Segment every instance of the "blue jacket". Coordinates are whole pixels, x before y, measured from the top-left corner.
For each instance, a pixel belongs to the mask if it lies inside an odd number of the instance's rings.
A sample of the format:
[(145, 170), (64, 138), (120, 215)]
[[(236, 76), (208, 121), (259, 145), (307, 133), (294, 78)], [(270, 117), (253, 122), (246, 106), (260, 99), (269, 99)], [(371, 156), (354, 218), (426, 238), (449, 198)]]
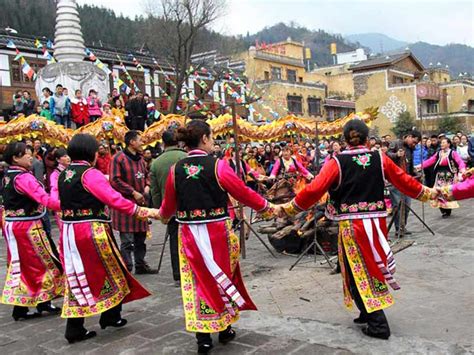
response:
[[(55, 107), (56, 105), (55, 98), (55, 94), (53, 94), (50, 98), (49, 103), (50, 101), (50, 111), (53, 117), (56, 115), (56, 111)], [(66, 97), (65, 103), (65, 107), (63, 113), (63, 115), (69, 115), (71, 111), (71, 103), (69, 97)]]
[[(422, 164), (421, 163), (421, 145), (419, 142), (414, 149), (413, 154), (413, 162), (414, 166)], [(423, 145), (423, 161), (427, 160), (428, 158), (428, 150), (425, 145), (424, 147)]]

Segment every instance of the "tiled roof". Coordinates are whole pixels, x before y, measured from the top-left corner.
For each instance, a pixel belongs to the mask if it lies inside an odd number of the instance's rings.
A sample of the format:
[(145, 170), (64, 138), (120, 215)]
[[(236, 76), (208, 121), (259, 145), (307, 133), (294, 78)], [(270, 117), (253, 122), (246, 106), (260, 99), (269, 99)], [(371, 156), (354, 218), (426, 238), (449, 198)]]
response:
[(324, 106), (335, 107), (340, 107), (351, 108), (355, 109), (355, 102), (353, 101), (342, 100), (330, 99), (326, 99), (324, 103)]
[[(140, 63), (145, 66), (152, 67), (154, 66), (153, 59), (153, 55), (148, 55), (134, 51), (128, 51), (121, 49), (116, 49), (86, 45), (86, 47), (90, 49), (99, 59), (108, 62), (118, 62), (117, 53), (125, 64), (133, 64), (132, 59), (134, 55)], [(13, 40), (14, 44), (20, 51), (24, 51), (37, 53), (41, 53), (41, 50), (35, 47), (35, 37), (26, 36), (17, 34), (9, 34), (4, 31), (0, 31), (0, 48), (6, 48), (8, 41)], [(167, 61), (159, 58), (156, 58), (160, 66), (165, 68), (170, 66)], [(38, 37), (44, 46), (45, 39), (43, 38)], [(51, 54), (54, 50), (50, 50)]]
[(411, 56), (413, 60), (417, 63), (421, 70), (425, 70), (423, 66), (413, 54), (409, 51), (404, 51), (402, 52), (389, 53), (376, 57), (370, 58), (366, 60), (360, 62), (349, 67), (350, 70), (354, 71), (372, 68), (378, 67), (382, 67), (392, 65), (397, 62), (401, 60)]

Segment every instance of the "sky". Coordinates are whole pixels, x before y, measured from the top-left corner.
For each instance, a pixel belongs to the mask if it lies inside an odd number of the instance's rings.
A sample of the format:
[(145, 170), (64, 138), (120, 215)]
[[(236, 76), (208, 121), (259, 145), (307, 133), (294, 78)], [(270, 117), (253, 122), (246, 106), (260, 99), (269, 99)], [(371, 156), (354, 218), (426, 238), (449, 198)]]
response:
[[(396, 39), (409, 42), (423, 41), (434, 44), (443, 45), (450, 43), (458, 43), (474, 46), (474, 0), (319, 0), (227, 0), (227, 5), (224, 9), (225, 15), (213, 25), (213, 29), (224, 34), (233, 35), (259, 32), (263, 28), (279, 22), (289, 23), (291, 21), (311, 29), (322, 29), (331, 33), (339, 33), (343, 35), (376, 32), (382, 33)], [(79, 4), (87, 3), (114, 9), (116, 13), (132, 17), (145, 14), (146, 0), (78, 0)], [(154, 0), (157, 4), (160, 0)]]

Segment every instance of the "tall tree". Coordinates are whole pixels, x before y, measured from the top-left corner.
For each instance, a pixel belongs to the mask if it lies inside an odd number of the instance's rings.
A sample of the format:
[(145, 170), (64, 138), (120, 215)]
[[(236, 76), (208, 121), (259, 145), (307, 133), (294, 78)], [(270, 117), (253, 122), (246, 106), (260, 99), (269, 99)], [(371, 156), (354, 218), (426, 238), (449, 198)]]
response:
[(170, 59), (170, 63), (174, 72), (172, 78), (174, 85), (174, 91), (172, 97), (172, 102), (171, 111), (176, 114), (178, 103), (181, 97), (184, 84), (191, 73), (190, 68), (192, 63), (191, 58), (195, 52), (198, 36), (207, 29), (216, 20), (222, 15), (225, 4), (225, 0), (161, 0), (157, 2), (150, 0), (147, 4), (148, 22), (149, 26), (146, 31), (147, 35), (152, 35), (149, 41), (158, 42), (160, 52)]

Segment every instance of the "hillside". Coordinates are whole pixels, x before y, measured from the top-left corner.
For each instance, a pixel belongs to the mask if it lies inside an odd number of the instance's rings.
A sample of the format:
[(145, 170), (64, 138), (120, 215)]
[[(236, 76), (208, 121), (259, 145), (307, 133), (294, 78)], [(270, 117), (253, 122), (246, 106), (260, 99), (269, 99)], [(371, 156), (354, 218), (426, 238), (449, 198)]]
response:
[(247, 46), (255, 44), (256, 40), (260, 42), (273, 43), (286, 40), (290, 36), (292, 40), (304, 42), (305, 46), (310, 47), (312, 54), (312, 64), (317, 63), (318, 66), (324, 66), (332, 64), (332, 57), (330, 53), (330, 44), (334, 42), (337, 43), (337, 48), (338, 52), (344, 52), (353, 50), (361, 46), (347, 41), (340, 35), (334, 35), (322, 30), (310, 30), (293, 23), (287, 24), (279, 23), (269, 27), (267, 27), (253, 35), (249, 35), (244, 39)]
[(451, 73), (456, 76), (462, 72), (474, 73), (474, 48), (466, 45), (456, 44), (450, 44), (443, 46), (434, 45), (423, 42), (419, 42), (409, 45), (409, 47), (412, 51), (422, 62), (427, 68), (431, 62), (435, 66), (439, 61), (443, 66), (448, 65)]
[(394, 39), (384, 34), (378, 33), (364, 33), (360, 34), (345, 35), (345, 39), (352, 42), (358, 42), (364, 46), (370, 48), (372, 53), (378, 53), (396, 50), (401, 48), (405, 48), (408, 44), (408, 42), (406, 42)]

